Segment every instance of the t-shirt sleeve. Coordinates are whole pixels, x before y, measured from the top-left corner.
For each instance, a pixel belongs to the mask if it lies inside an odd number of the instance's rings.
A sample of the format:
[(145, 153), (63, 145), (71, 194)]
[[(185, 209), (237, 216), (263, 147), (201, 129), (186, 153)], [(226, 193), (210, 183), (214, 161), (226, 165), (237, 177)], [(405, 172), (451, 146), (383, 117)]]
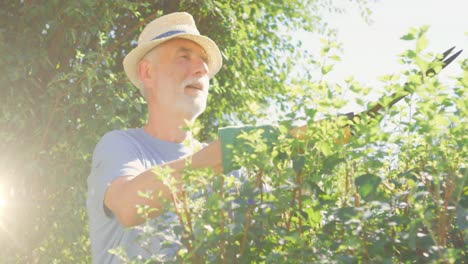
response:
[(136, 176), (146, 170), (139, 156), (138, 150), (131, 138), (120, 131), (113, 131), (104, 135), (100, 141), (96, 146), (93, 155), (91, 172), (88, 178), (88, 206), (94, 209), (97, 214), (104, 214), (113, 218), (113, 214), (104, 206), (104, 196), (107, 189), (111, 182), (115, 179), (122, 176)]

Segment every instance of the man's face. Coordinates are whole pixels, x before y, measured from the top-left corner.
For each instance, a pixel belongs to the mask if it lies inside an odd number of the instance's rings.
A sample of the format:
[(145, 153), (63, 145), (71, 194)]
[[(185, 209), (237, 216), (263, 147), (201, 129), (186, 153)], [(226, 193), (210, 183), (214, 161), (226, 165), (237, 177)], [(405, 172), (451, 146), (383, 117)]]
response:
[(188, 120), (193, 120), (205, 110), (209, 86), (207, 59), (205, 51), (198, 45), (190, 40), (182, 39), (172, 39), (162, 44), (146, 55), (140, 63), (147, 65), (147, 77), (141, 79), (146, 88), (148, 103), (153, 105), (158, 114), (169, 115), (176, 117), (181, 117)]

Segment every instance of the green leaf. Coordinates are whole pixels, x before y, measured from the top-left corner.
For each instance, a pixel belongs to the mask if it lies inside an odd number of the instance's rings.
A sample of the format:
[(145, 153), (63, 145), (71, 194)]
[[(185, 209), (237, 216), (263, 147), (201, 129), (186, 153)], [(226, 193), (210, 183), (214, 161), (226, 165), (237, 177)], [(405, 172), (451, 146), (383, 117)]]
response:
[(326, 156), (330, 155), (332, 152), (332, 145), (328, 142), (324, 141), (321, 141), (317, 142), (317, 149), (321, 152)]
[(338, 209), (335, 214), (337, 218), (344, 222), (357, 216), (357, 212), (355, 207), (344, 207)]
[(415, 28), (411, 28), (409, 32), (405, 35), (400, 38), (403, 40), (414, 40), (418, 34), (418, 30)]
[(407, 50), (404, 54), (406, 57), (410, 58), (414, 58), (418, 55), (417, 54), (415, 51), (411, 50)]
[(358, 192), (362, 198), (370, 198), (376, 193), (379, 186), (381, 182), (381, 178), (375, 175), (371, 174), (365, 174), (360, 176), (355, 179), (355, 182)]
[(401, 37), (402, 40), (414, 40), (415, 38), (415, 36), (413, 34), (409, 33)]
[(326, 65), (322, 66), (321, 71), (323, 75), (327, 74), (328, 73), (332, 70), (334, 65), (330, 64), (331, 65)]
[(426, 39), (425, 35), (422, 35), (422, 36), (418, 38), (416, 45), (416, 53), (418, 53), (427, 48), (428, 44), (429, 43), (427, 37)]

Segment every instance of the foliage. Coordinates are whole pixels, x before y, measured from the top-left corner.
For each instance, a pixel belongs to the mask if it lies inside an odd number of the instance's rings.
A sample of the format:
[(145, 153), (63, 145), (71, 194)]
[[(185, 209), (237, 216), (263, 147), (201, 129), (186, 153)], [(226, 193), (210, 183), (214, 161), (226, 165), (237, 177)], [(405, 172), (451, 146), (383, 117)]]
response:
[[(179, 218), (178, 230), (183, 242), (177, 261), (192, 263), (344, 263), (459, 263), (466, 259), (466, 245), (468, 237), (466, 231), (467, 160), (466, 131), (467, 102), (464, 98), (467, 85), (468, 60), (462, 61), (463, 76), (458, 77), (455, 86), (445, 86), (434, 76), (423, 76), (419, 73), (438, 66), (430, 60), (437, 55), (429, 53), (421, 45), (426, 28), (412, 30), (416, 44), (415, 49), (406, 51), (400, 56), (407, 68), (399, 75), (383, 77), (389, 93), (407, 90), (413, 91), (413, 95), (404, 103), (383, 111), (385, 118), (373, 119), (364, 116), (352, 122), (343, 116), (337, 118), (330, 115), (324, 121), (316, 122), (315, 111), (308, 110), (312, 102), (296, 100), (298, 96), (309, 98), (324, 95), (317, 107), (332, 110), (342, 103), (334, 100), (333, 85), (326, 83), (312, 83), (308, 86), (292, 87), (289, 102), (298, 102), (290, 107), (307, 113), (304, 118), (309, 128), (303, 139), (290, 137), (291, 122), (284, 122), (279, 125), (280, 136), (276, 142), (265, 142), (261, 130), (247, 131), (240, 135), (234, 149), (236, 162), (245, 165), (244, 177), (237, 178), (231, 175), (215, 175), (206, 171), (187, 170), (184, 175), (185, 193), (178, 193), (174, 190), (175, 199), (167, 204), (167, 210), (175, 211)], [(354, 136), (345, 144), (343, 127), (352, 125)], [(151, 230), (152, 237), (159, 235), (159, 231)], [(359, 92), (363, 87), (354, 87)]]
[[(201, 31), (215, 40), (223, 51), (225, 66), (212, 82), (210, 106), (200, 120), (202, 141), (213, 138), (217, 127), (233, 121), (252, 122), (259, 115), (249, 107), (263, 108), (273, 100), (290, 113), (289, 118), (301, 118), (312, 127), (304, 140), (294, 140), (285, 136), (269, 150), (255, 134), (247, 137), (257, 151), (251, 155), (238, 155), (246, 167), (247, 182), (241, 186), (236, 179), (222, 175), (196, 182), (199, 172), (187, 171), (186, 177), (190, 187), (177, 205), (182, 209), (180, 226), (185, 250), (180, 250), (179, 259), (187, 261), (295, 263), (312, 261), (361, 262), (463, 261), (467, 239), (466, 228), (466, 114), (467, 60), (461, 65), (464, 73), (453, 87), (447, 87), (438, 82), (436, 77), (420, 79), (416, 72), (427, 67), (429, 55), (425, 53), (423, 35), (416, 30), (404, 38), (417, 40), (418, 47), (402, 56), (409, 69), (400, 76), (387, 76), (386, 82), (389, 92), (402, 89), (398, 81), (407, 80), (417, 95), (407, 104), (386, 112), (384, 121), (395, 126), (390, 130), (366, 119), (354, 127), (355, 136), (346, 146), (335, 143), (339, 122), (313, 122), (316, 113), (332, 112), (344, 103), (334, 98), (341, 88), (323, 81), (311, 82), (307, 78), (285, 86), (294, 61), (301, 55), (296, 52), (297, 46), (278, 32), (297, 29), (324, 31), (326, 22), (321, 20), (319, 10), (335, 7), (327, 0), (293, 1), (159, 1), (153, 4), (137, 1), (74, 1), (40, 0), (3, 2), (0, 11), (0, 64), (4, 70), (0, 78), (1, 118), (0, 192), (7, 193), (8, 204), (0, 209), (0, 259), (6, 262), (35, 263), (90, 263), (90, 254), (85, 205), (86, 180), (93, 148), (99, 138), (108, 130), (141, 126), (145, 120), (146, 104), (123, 74), (121, 62), (144, 25), (160, 14), (176, 11), (187, 11), (193, 14)], [(184, 198), (205, 189), (208, 183), (213, 184), (213, 192), (191, 203)], [(322, 55), (333, 59), (335, 44), (325, 41)], [(350, 79), (347, 86), (359, 94), (363, 89)], [(327, 65), (318, 65), (324, 75), (332, 69)], [(284, 135), (291, 125), (287, 122), (280, 127)], [(358, 1), (364, 11), (366, 2)], [(300, 173), (295, 172), (304, 163)]]

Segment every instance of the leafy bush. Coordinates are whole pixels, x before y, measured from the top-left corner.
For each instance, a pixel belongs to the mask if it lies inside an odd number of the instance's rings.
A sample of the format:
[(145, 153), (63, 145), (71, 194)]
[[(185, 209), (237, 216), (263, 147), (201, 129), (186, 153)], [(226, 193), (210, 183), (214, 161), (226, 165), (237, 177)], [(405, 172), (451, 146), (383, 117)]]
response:
[[(279, 125), (280, 134), (276, 142), (265, 142), (260, 129), (242, 133), (233, 149), (236, 162), (244, 165), (244, 177), (238, 178), (231, 175), (214, 175), (208, 171), (187, 170), (184, 177), (185, 193), (174, 193), (174, 200), (167, 204), (167, 210), (175, 211), (180, 221), (173, 229), (183, 238), (177, 261), (193, 263), (315, 263), (319, 262), (356, 263), (461, 263), (466, 257), (466, 228), (467, 162), (466, 129), (467, 104), (464, 93), (468, 84), (467, 59), (462, 62), (463, 76), (458, 78), (454, 86), (443, 85), (435, 76), (423, 76), (419, 73), (438, 65), (431, 61), (437, 54), (428, 54), (421, 44), (426, 28), (412, 30), (407, 38), (416, 40), (416, 49), (404, 52), (401, 58), (407, 69), (398, 75), (383, 77), (388, 93), (410, 90), (414, 92), (404, 102), (382, 112), (383, 118), (364, 117), (352, 121), (343, 116), (335, 118), (330, 115), (323, 121), (317, 122), (308, 100), (297, 100), (297, 96), (313, 98), (325, 95), (319, 108), (332, 110), (341, 103), (334, 99), (333, 85), (326, 83), (311, 83), (288, 95), (291, 109), (302, 110), (306, 113), (304, 120), (310, 129), (299, 139), (290, 136), (291, 122), (284, 122)], [(345, 126), (352, 126), (353, 136), (348, 143), (343, 144)], [(162, 235), (155, 230), (147, 229), (150, 236)], [(358, 93), (363, 88), (354, 83), (350, 83)], [(389, 103), (385, 98), (380, 103)]]

